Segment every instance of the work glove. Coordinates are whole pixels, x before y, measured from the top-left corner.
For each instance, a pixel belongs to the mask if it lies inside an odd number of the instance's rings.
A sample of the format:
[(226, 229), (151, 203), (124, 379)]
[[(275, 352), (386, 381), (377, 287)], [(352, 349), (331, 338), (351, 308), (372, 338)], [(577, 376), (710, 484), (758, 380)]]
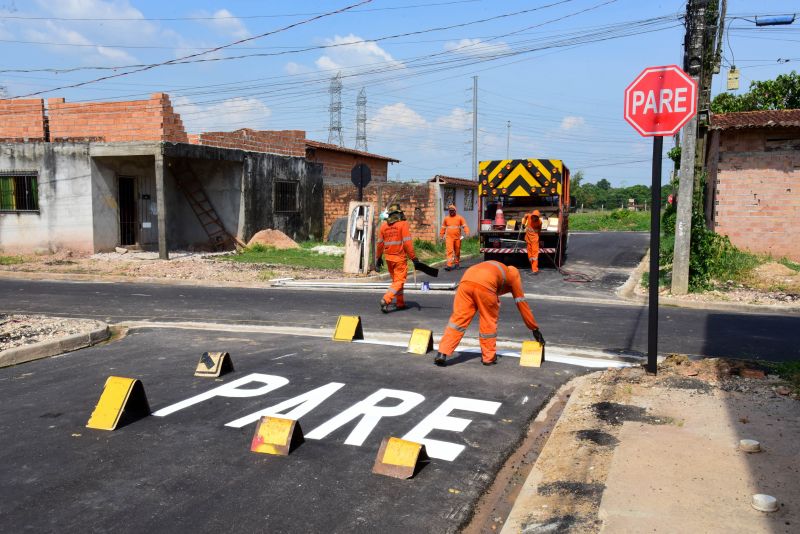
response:
[(383, 259), (382, 257), (378, 257), (376, 260), (375, 264), (376, 270), (377, 271), (379, 272), (382, 268), (383, 266)]
[(538, 328), (532, 330), (532, 335), (535, 340), (542, 345), (545, 345), (545, 340), (539, 329)]

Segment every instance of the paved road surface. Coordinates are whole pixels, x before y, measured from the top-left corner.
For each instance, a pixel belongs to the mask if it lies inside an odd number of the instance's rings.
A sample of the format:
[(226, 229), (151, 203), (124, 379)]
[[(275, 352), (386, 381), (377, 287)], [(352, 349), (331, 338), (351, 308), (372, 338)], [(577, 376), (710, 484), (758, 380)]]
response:
[[(443, 370), (432, 365), (430, 357), (413, 356), (393, 347), (342, 343), (316, 338), (203, 331), (140, 329), (119, 342), (0, 370), (0, 464), (4, 465), (0, 485), (0, 515), (8, 532), (333, 532), (453, 532), (470, 517), (473, 506), (526, 431), (527, 424), (558, 386), (585, 369), (547, 362), (541, 369), (519, 367), (517, 359), (505, 358), (493, 367), (481, 366), (479, 358), (462, 358)], [(250, 397), (215, 397), (162, 417), (151, 416), (111, 432), (84, 428), (108, 375), (141, 378), (152, 410), (159, 410), (255, 372), (289, 380), (287, 384), (267, 394)], [(462, 431), (433, 429), (428, 438), (451, 443), (450, 448), (463, 449), (453, 460), (440, 458), (444, 451), (429, 443), (431, 459), (412, 480), (398, 480), (370, 473), (381, 441), (385, 436), (404, 436), (450, 397), (474, 399), (479, 408), (456, 399), (451, 416), (470, 421)], [(299, 421), (308, 439), (287, 458), (262, 455), (248, 451), (256, 424), (233, 429), (225, 424), (332, 382), (344, 385)], [(318, 439), (311, 439), (314, 429), (385, 387), (420, 403), (397, 416), (380, 418), (372, 428), (359, 417)], [(220, 380), (192, 377), (200, 354), (209, 349), (230, 351), (236, 371)], [(377, 403), (379, 407), (398, 406), (402, 401), (391, 397)], [(362, 444), (344, 443), (358, 433), (364, 439)], [(251, 383), (238, 388), (252, 391), (263, 383)], [(441, 428), (449, 421), (438, 419)]]

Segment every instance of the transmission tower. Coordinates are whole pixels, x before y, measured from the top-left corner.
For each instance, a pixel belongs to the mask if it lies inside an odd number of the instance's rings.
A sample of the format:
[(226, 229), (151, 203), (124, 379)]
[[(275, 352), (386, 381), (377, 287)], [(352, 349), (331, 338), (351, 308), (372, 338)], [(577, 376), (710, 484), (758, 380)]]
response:
[(366, 111), (367, 97), (363, 86), (358, 95), (357, 100), (356, 134), (356, 140), (355, 149), (358, 150), (367, 151), (367, 136), (366, 129), (367, 115)]
[(342, 86), (340, 71), (336, 76), (332, 78), (329, 91), (330, 95), (330, 118), (328, 143), (343, 146), (343, 141), (341, 121), (341, 111), (342, 107), (341, 98)]

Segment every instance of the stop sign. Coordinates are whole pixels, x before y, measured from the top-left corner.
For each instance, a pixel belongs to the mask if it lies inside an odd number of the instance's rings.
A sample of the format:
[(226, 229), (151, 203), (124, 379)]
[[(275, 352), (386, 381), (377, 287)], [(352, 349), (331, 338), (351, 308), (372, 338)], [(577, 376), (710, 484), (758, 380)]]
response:
[(643, 136), (669, 136), (674, 134), (697, 112), (697, 83), (677, 65), (646, 68), (626, 89), (625, 95), (624, 118)]

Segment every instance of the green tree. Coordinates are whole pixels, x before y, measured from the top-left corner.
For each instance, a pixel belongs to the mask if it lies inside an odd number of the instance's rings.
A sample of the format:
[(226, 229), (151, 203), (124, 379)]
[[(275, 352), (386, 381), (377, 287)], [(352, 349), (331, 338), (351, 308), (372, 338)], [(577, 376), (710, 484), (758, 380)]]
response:
[(597, 182), (597, 187), (603, 190), (607, 191), (611, 189), (611, 185), (609, 181), (606, 179), (602, 179)]
[(800, 76), (795, 70), (790, 73), (779, 75), (773, 80), (757, 81), (752, 81), (748, 92), (740, 95), (736, 95), (729, 93), (718, 94), (712, 101), (711, 108), (714, 113), (722, 113), (748, 111), (767, 110), (796, 109), (800, 108)]

